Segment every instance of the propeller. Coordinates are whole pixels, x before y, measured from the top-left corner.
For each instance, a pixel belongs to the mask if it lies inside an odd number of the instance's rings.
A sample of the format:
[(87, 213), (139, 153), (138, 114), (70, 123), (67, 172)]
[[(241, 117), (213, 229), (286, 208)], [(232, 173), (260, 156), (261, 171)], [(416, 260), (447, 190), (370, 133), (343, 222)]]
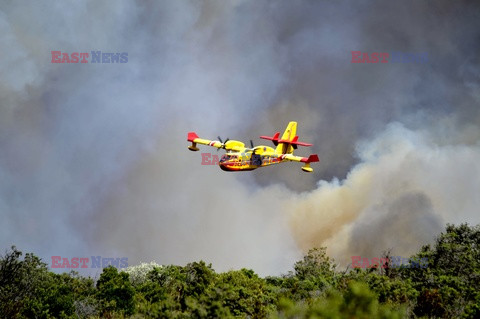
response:
[(217, 136), (218, 140), (222, 143), (222, 146), (221, 147), (217, 149), (217, 151), (221, 148), (225, 149), (225, 145), (229, 140), (228, 136), (227, 139), (226, 138), (225, 142), (223, 142), (220, 136)]
[(256, 150), (254, 144), (252, 140), (250, 140), (250, 144), (251, 148), (247, 150), (251, 150), (252, 152), (252, 154), (256, 154)]

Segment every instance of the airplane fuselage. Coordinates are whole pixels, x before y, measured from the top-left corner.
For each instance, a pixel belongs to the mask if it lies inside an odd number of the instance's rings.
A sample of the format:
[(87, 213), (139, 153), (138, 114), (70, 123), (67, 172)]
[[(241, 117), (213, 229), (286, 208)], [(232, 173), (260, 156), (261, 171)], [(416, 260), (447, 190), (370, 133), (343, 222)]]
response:
[(258, 168), (278, 164), (284, 162), (282, 154), (260, 155), (253, 155), (253, 160), (251, 154), (239, 153), (235, 153), (231, 152), (223, 155), (219, 162), (220, 168), (225, 171), (248, 171), (253, 170)]

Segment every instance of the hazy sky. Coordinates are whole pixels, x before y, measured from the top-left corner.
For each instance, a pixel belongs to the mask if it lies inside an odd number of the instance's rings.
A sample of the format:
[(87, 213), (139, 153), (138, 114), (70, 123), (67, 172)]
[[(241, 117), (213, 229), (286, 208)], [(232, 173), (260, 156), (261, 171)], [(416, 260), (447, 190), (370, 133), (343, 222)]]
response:
[[(329, 254), (344, 264), (353, 255), (377, 256), (390, 247), (396, 254), (409, 254), (440, 232), (447, 222), (479, 224), (480, 159), (480, 4), (469, 1), (173, 1), (5, 1), (0, 4), (0, 249), (4, 251), (13, 244), (23, 251), (32, 251), (49, 263), (52, 255), (71, 257), (127, 257), (130, 264), (153, 260), (161, 264), (182, 264), (201, 259), (212, 263), (217, 271), (247, 267), (263, 275), (285, 273), (309, 248), (327, 245)], [(300, 156), (318, 152), (321, 162), (313, 164), (314, 174), (303, 173), (295, 162), (244, 173), (227, 173), (214, 166), (202, 166), (200, 153), (187, 150), (186, 133), (191, 130), (206, 138), (227, 138), (265, 143), (257, 137), (282, 131), (290, 120), (297, 120), (300, 139), (315, 146), (296, 150)], [(78, 52), (128, 53), (128, 63), (105, 63), (51, 64), (51, 51)], [(427, 53), (427, 63), (351, 63), (353, 51)]]

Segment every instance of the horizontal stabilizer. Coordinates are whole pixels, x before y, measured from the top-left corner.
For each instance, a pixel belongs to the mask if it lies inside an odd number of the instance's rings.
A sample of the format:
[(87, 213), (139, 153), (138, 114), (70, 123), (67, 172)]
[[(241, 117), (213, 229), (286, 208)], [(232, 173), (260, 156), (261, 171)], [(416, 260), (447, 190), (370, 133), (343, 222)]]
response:
[(300, 145), (301, 146), (312, 146), (313, 144), (303, 142), (299, 142), (298, 140), (298, 136), (295, 136), (291, 141), (287, 140), (280, 140), (277, 142), (282, 143), (287, 143), (296, 146)]
[(274, 136), (273, 137), (265, 136), (260, 136), (260, 138), (273, 141), (274, 145), (278, 145), (280, 132), (276, 132)]
[(313, 154), (311, 155), (307, 158), (305, 158), (305, 157), (301, 159), (301, 162), (308, 163), (315, 162), (319, 162), (319, 159), (317, 154)]

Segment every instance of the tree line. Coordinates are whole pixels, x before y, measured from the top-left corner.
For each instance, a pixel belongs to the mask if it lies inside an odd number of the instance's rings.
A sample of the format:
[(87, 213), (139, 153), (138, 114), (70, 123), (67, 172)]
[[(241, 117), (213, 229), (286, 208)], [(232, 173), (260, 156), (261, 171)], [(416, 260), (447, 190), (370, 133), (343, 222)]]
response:
[[(24, 254), (12, 246), (0, 259), (0, 318), (235, 318), (480, 318), (480, 226), (460, 225), (447, 225), (445, 231), (440, 234), (432, 245), (424, 245), (412, 258), (416, 260), (428, 260), (428, 267), (383, 267), (361, 268), (338, 270), (334, 261), (327, 256), (325, 247), (314, 249), (293, 265), (293, 270), (285, 275), (260, 277), (251, 269), (234, 270), (218, 273), (208, 264), (203, 261), (189, 263), (185, 266), (171, 265), (143, 264), (122, 270), (112, 267), (104, 268), (98, 280), (81, 276), (76, 272), (58, 274), (49, 270), (46, 263), (32, 253)], [(385, 253), (385, 258), (390, 258), (389, 253)]]

